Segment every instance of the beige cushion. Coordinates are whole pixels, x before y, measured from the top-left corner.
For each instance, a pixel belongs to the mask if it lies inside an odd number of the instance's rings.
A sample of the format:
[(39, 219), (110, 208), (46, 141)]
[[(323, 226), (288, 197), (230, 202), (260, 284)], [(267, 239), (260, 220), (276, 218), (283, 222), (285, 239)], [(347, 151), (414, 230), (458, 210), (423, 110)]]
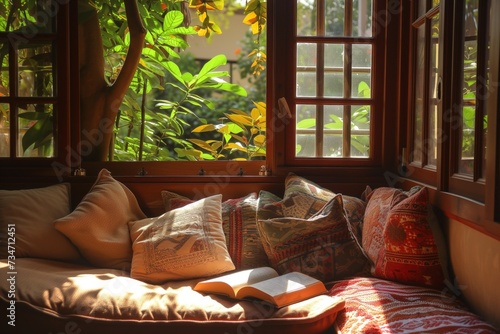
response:
[(131, 244), (127, 222), (145, 218), (145, 214), (141, 210), (133, 193), (124, 185), (113, 178), (108, 170), (103, 169), (99, 174), (95, 183), (73, 212), (65, 217), (59, 219), (54, 222), (55, 228), (67, 236), (78, 248), (84, 257), (92, 264), (99, 267), (129, 270), (132, 256)]
[[(325, 333), (333, 324), (337, 312), (343, 308), (344, 300), (326, 295), (322, 295), (291, 305), (277, 309), (265, 303), (252, 300), (239, 301), (216, 295), (206, 295), (196, 292), (193, 288), (200, 279), (181, 281), (170, 281), (160, 285), (152, 285), (128, 277), (128, 272), (112, 269), (105, 269), (38, 259), (20, 259), (16, 264), (17, 273), (16, 290), (17, 297), (15, 333), (111, 333), (130, 334), (179, 333), (183, 334), (198, 333), (247, 333), (274, 334), (278, 333), (297, 334)], [(11, 284), (5, 279), (0, 279), (0, 305), (8, 305), (9, 301), (7, 297)], [(8, 272), (7, 261), (0, 259), (0, 277), (5, 278)], [(3, 328), (7, 327), (8, 318), (2, 320), (5, 324)]]
[[(70, 187), (69, 183), (64, 183), (42, 188), (18, 190), (0, 190), (0, 258), (7, 258), (8, 254), (17, 257), (32, 257), (62, 260), (76, 260), (81, 258), (78, 251), (66, 237), (55, 229), (52, 223), (56, 219), (63, 217), (70, 212)], [(11, 245), (15, 247), (15, 253), (9, 253), (9, 240)], [(15, 243), (10, 238), (15, 238)]]
[(133, 256), (131, 272), (131, 277), (150, 283), (160, 283), (166, 281), (209, 276), (236, 269), (227, 250), (226, 243), (222, 227), (221, 206), (221, 195), (214, 195), (168, 212), (158, 217), (145, 219), (129, 223), (131, 238), (133, 242)]

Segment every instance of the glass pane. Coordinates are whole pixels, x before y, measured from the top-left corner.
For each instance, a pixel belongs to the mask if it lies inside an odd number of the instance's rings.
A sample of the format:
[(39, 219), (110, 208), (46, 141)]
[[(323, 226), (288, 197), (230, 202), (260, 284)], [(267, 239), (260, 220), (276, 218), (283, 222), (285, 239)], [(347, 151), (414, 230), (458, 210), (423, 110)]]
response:
[(49, 104), (29, 104), (24, 108), (19, 108), (18, 113), (18, 140), (17, 157), (52, 157), (54, 150), (53, 111), (53, 105)]
[(438, 13), (431, 19), (431, 37), (429, 79), (429, 104), (428, 108), (429, 112), (428, 125), (429, 131), (428, 135), (427, 158), (427, 164), (435, 167), (437, 159), (437, 129), (438, 97), (439, 65), (439, 27), (440, 17)]
[(414, 73), (415, 77), (414, 100), (413, 102), (414, 106), (414, 127), (413, 150), (411, 156), (412, 162), (422, 162), (422, 127), (424, 90), (425, 70), (425, 26), (423, 25), (417, 29), (416, 61)]
[[(362, 37), (372, 37), (372, 23), (371, 19), (372, 15), (372, 0), (357, 0), (357, 8), (355, 7), (353, 9), (353, 36)], [(354, 7), (356, 5), (356, 1), (354, 1)]]
[(344, 106), (330, 106), (324, 106), (324, 128), (323, 143), (324, 141), (323, 150), (323, 157), (343, 157), (343, 123), (344, 118), (343, 115)]
[(372, 49), (372, 45), (354, 44), (352, 47), (352, 86), (351, 84), (352, 89), (351, 93), (353, 97), (370, 98), (371, 96), (371, 69)]
[(369, 157), (370, 151), (370, 106), (352, 106), (351, 119), (351, 157)]
[(24, 97), (53, 97), (53, 60), (52, 51), (53, 49), (51, 44), (44, 44), (38, 45), (28, 44), (23, 46), (18, 51), (19, 80), (18, 95)]
[(305, 0), (297, 0), (297, 36), (313, 36), (317, 35), (316, 13), (315, 6), (317, 1)]
[[(34, 34), (47, 33), (51, 33), (55, 32), (55, 18), (59, 8), (58, 4), (52, 1), (43, 0), (45, 1), (22, 1), (22, 6), (20, 1), (0, 1), (0, 31), (17, 31), (19, 34), (13, 38), (23, 39), (22, 35), (33, 36)], [(14, 7), (13, 3), (18, 3), (18, 5)]]
[(296, 105), (296, 157), (314, 157), (316, 154), (316, 105)]
[(325, 66), (324, 89), (324, 97), (343, 97), (344, 81), (344, 44), (325, 44)]
[(2, 103), (0, 106), (0, 157), (10, 157), (10, 111), (9, 104)]
[(465, 5), (464, 26), (464, 49), (462, 93), (463, 91), (462, 124), (462, 131), (460, 140), (461, 144), (461, 156), (460, 156), (458, 172), (472, 175), (474, 171), (475, 137), (476, 117), (476, 98), (477, 64), (478, 60), (477, 55), (477, 33), (478, 11), (478, 0), (468, 0)]
[(346, 16), (345, 11), (345, 0), (325, 0), (325, 35), (331, 37), (349, 36), (352, 34), (346, 34), (344, 28), (345, 23), (344, 20)]
[[(9, 82), (9, 54), (6, 52), (0, 52), (0, 97), (4, 96), (8, 96), (10, 95), (9, 91), (10, 87)], [(0, 50), (4, 50), (7, 51), (8, 44), (6, 43), (0, 43)]]
[(316, 69), (317, 51), (317, 44), (311, 43), (299, 43), (297, 46), (297, 59), (296, 78), (296, 82), (297, 96), (317, 96), (317, 86), (316, 88), (317, 80)]

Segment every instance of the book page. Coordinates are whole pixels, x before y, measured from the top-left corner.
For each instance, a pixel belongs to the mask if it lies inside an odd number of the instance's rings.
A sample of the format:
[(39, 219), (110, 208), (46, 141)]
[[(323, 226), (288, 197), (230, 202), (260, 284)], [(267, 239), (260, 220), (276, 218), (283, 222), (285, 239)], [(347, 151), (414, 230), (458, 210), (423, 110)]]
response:
[(278, 276), (278, 273), (273, 268), (267, 267), (259, 267), (261, 268), (250, 269), (237, 272), (200, 282), (194, 288), (195, 291), (211, 293), (221, 293), (233, 298), (236, 298), (236, 294), (242, 287)]
[(246, 287), (242, 287), (236, 297), (243, 299), (249, 297), (253, 297), (265, 300), (274, 304), (279, 307), (287, 305), (327, 292), (324, 284), (320, 281), (307, 275), (297, 272), (293, 272), (268, 280), (259, 282)]

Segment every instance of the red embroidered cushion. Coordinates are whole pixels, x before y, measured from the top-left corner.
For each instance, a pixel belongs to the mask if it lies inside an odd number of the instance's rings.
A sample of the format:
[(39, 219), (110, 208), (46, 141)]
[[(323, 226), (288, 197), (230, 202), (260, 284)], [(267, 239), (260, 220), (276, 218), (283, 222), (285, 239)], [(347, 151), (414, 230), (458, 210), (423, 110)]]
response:
[(378, 188), (368, 195), (368, 202), (363, 225), (362, 245), (366, 254), (372, 262), (371, 272), (374, 276), (414, 285), (442, 288), (447, 278), (446, 269), (446, 251), (444, 240), (428, 200), (428, 190), (424, 187), (405, 192), (401, 190), (392, 188)]
[(340, 281), (331, 288), (329, 295), (345, 298), (345, 308), (337, 314), (337, 326), (341, 333), (467, 333), (473, 334), (480, 333), (488, 334), (497, 333), (493, 326), (485, 322), (476, 315), (468, 310), (456, 297), (447, 293), (424, 287), (406, 285), (381, 279), (371, 277), (369, 278), (356, 278)]

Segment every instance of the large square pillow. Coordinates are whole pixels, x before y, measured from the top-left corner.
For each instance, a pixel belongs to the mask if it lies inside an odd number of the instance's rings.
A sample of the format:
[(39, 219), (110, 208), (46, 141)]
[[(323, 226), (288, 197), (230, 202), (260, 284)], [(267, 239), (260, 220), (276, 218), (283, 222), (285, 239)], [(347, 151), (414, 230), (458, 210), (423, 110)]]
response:
[[(251, 193), (240, 198), (230, 199), (223, 201), (222, 206), (222, 224), (228, 250), (232, 260), (236, 268), (241, 270), (254, 268), (268, 265), (268, 259), (261, 242), (256, 223), (257, 205), (257, 193)], [(176, 193), (164, 190), (161, 194), (165, 209), (167, 212), (194, 202), (193, 200)]]
[(170, 280), (178, 280), (210, 276), (236, 269), (227, 250), (225, 238), (222, 227), (221, 204), (222, 195), (215, 195), (197, 201), (167, 212), (159, 217), (143, 219), (129, 223), (131, 239), (133, 240), (133, 255), (131, 271), (131, 277), (150, 283), (160, 283)]
[(372, 263), (371, 271), (374, 276), (413, 285), (425, 286), (440, 289), (446, 284), (448, 277), (446, 247), (443, 236), (428, 199), (428, 189), (424, 187), (416, 187), (407, 192), (399, 189), (384, 187), (373, 190), (368, 196), (368, 201), (364, 219), (362, 242), (362, 247)]
[(97, 180), (72, 213), (62, 218), (55, 220), (54, 225), (56, 229), (68, 237), (77, 247), (88, 262), (99, 267), (129, 270), (132, 257), (132, 249), (128, 226), (128, 222), (142, 219), (146, 217), (140, 208), (135, 196), (125, 185), (113, 178), (108, 170), (104, 169), (99, 172)]
[[(75, 246), (62, 234), (54, 228), (53, 221), (70, 213), (70, 186), (67, 182), (42, 188), (15, 190), (0, 190), (0, 226), (1, 230), (0, 237), (0, 258), (5, 258), (9, 255), (15, 255), (15, 257), (32, 257), (59, 260), (77, 260), (82, 258)], [(9, 253), (9, 244), (15, 247), (15, 253)]]
[(347, 218), (341, 195), (336, 195), (318, 212), (307, 219), (290, 217), (274, 218), (266, 220), (259, 220), (258, 227), (266, 252), (273, 267), (281, 274), (294, 271), (299, 271), (326, 282), (359, 274), (364, 268), (367, 262), (360, 247), (349, 230)]

